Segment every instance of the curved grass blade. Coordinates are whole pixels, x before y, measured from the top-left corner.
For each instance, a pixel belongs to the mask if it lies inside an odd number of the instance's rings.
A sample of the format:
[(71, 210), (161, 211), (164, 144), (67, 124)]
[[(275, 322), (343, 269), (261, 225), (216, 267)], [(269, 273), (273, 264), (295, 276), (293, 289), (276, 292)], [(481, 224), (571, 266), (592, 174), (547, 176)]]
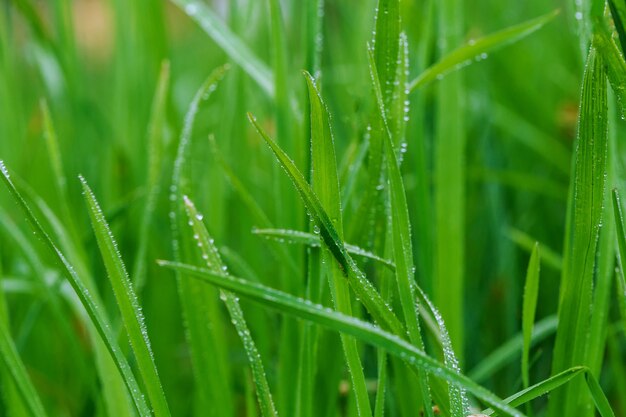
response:
[(179, 263), (159, 260), (159, 265), (193, 276), (201, 280), (236, 293), (253, 301), (277, 310), (340, 332), (348, 334), (376, 347), (382, 349), (404, 361), (414, 367), (430, 373), (468, 391), (487, 404), (507, 416), (523, 417), (522, 413), (507, 405), (500, 399), (488, 390), (477, 384), (467, 377), (445, 366), (408, 342), (370, 323), (348, 316), (311, 302), (262, 285), (214, 271)]
[[(523, 349), (524, 341), (524, 337), (523, 333), (519, 333), (490, 354), (486, 357), (467, 374), (471, 379), (477, 382), (483, 382), (514, 359)], [(531, 341), (531, 346), (540, 342), (551, 335), (556, 331), (558, 322), (556, 316), (549, 316), (537, 322), (533, 330)]]
[(538, 30), (557, 16), (560, 10), (555, 11), (494, 33), (475, 40), (470, 41), (466, 44), (452, 51), (443, 57), (436, 63), (424, 71), (415, 79), (409, 83), (409, 89), (411, 92), (449, 73), (472, 63), (475, 58), (482, 57), (489, 53), (502, 47), (520, 40)]
[[(597, 409), (602, 417), (616, 417), (604, 393), (588, 368), (583, 366), (576, 366), (568, 369), (541, 382), (523, 390), (503, 400), (513, 407), (517, 407), (534, 399), (544, 395), (560, 387), (569, 382), (578, 375), (583, 374), (589, 391), (592, 397)], [(484, 411), (484, 414), (491, 415), (495, 415), (495, 411), (489, 409)]]
[[(311, 75), (305, 71), (304, 73), (307, 84), (310, 105), (311, 147), (311, 162), (313, 190), (319, 197), (322, 206), (330, 216), (331, 223), (336, 229), (339, 239), (343, 236), (342, 224), (341, 203), (334, 145), (329, 113)], [(341, 340), (347, 365), (349, 370), (352, 382), (352, 387), (355, 397), (358, 415), (364, 417), (372, 415), (363, 369), (356, 340), (345, 335), (341, 335)], [(328, 248), (323, 248), (321, 255), (321, 276), (328, 276), (334, 305), (337, 311), (347, 315), (352, 315), (352, 306), (348, 282), (343, 277), (338, 263), (332, 261), (332, 256)]]
[(211, 9), (207, 4), (200, 0), (171, 0), (198, 24), (224, 51), (233, 61), (243, 68), (243, 69), (272, 99), (275, 94), (274, 78), (270, 69), (249, 48), (239, 37), (230, 30)]
[[(228, 291), (221, 290), (220, 298), (224, 301), (236, 329), (243, 343), (250, 365), (259, 404), (263, 417), (276, 417), (277, 414), (259, 353), (248, 329), (242, 310), (235, 295)], [(186, 212), (196, 241), (202, 257), (209, 268), (217, 272), (225, 272), (226, 268), (221, 259), (218, 250), (215, 246), (212, 239), (202, 221), (202, 217), (196, 209), (193, 203), (187, 196), (183, 196)]]
[(4, 322), (4, 320), (0, 319), (0, 361), (4, 364), (6, 369), (11, 376), (16, 387), (21, 396), (24, 405), (33, 417), (44, 417), (47, 415), (37, 392), (32, 383), (24, 365), (12, 340), (8, 329)]
[(403, 326), (387, 305), (374, 287), (365, 277), (348, 254), (342, 241), (329, 216), (324, 209), (320, 201), (293, 162), (285, 153), (267, 134), (252, 115), (248, 114), (249, 119), (275, 155), (278, 161), (291, 179), (309, 213), (318, 227), (323, 241), (339, 264), (343, 273), (348, 279), (357, 295), (373, 317), (385, 328), (389, 329), (395, 334), (404, 335)]
[[(312, 247), (319, 247), (321, 244), (319, 236), (309, 233), (300, 231), (285, 229), (253, 229), (253, 233), (269, 239), (273, 239), (282, 242), (294, 244), (300, 244)], [(348, 253), (372, 260), (377, 262), (393, 271), (395, 268), (395, 264), (391, 260), (383, 258), (371, 252), (354, 245), (348, 243), (344, 243), (345, 248)]]
[(85, 180), (81, 175), (80, 179), (96, 239), (106, 268), (129, 340), (151, 404), (156, 417), (169, 417), (170, 413), (166, 398), (159, 378), (142, 312), (131, 281), (126, 270), (112, 233), (109, 228), (103, 213), (93, 193)]
[(529, 387), (529, 356), (531, 344), (539, 286), (540, 264), (539, 245), (537, 241), (534, 246), (529, 262), (526, 278), (524, 293), (522, 321), (523, 337), (523, 344), (521, 364), (522, 374), (522, 380), (525, 388)]
[(141, 417), (150, 417), (151, 414), (135, 378), (126, 359), (120, 349), (115, 336), (111, 330), (109, 322), (99, 305), (95, 301), (70, 263), (54, 244), (49, 236), (43, 229), (30, 208), (19, 192), (15, 187), (3, 162), (0, 160), (0, 170), (1, 176), (11, 195), (26, 216), (36, 234), (40, 237), (56, 258), (63, 266), (68, 280), (86, 311), (92, 323), (96, 329), (122, 376), (131, 397)]

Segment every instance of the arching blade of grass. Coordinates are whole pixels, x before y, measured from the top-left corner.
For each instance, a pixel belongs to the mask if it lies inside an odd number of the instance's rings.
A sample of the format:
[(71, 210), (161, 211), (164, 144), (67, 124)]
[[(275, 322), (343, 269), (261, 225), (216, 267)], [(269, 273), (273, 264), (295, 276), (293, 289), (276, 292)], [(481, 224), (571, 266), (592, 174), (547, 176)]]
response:
[[(597, 409), (602, 417), (616, 417), (606, 397), (595, 378), (591, 373), (589, 369), (583, 366), (578, 366), (566, 370), (505, 399), (504, 401), (510, 405), (516, 407), (548, 393), (566, 384), (578, 375), (583, 374), (589, 391), (593, 399)], [(487, 410), (483, 412), (488, 415), (493, 415), (496, 413), (492, 410)]]
[(249, 48), (246, 44), (229, 29), (211, 9), (206, 3), (200, 0), (172, 0), (172, 2), (178, 6), (198, 24), (229, 56), (233, 61), (243, 68), (246, 73), (255, 81), (268, 96), (274, 97), (275, 93), (274, 77), (271, 71)]
[(452, 51), (445, 55), (436, 63), (428, 68), (409, 84), (409, 88), (411, 92), (427, 84), (432, 81), (472, 63), (475, 58), (480, 58), (493, 51), (522, 39), (527, 36), (538, 30), (557, 16), (560, 11), (556, 10), (555, 11), (485, 36), (475, 40), (471, 40), (466, 44)]
[(12, 182), (5, 164), (0, 160), (0, 170), (2, 178), (11, 195), (33, 227), (34, 231), (42, 240), (58, 261), (62, 264), (71, 285), (110, 354), (123, 378), (132, 399), (141, 417), (150, 417), (151, 413), (127, 361), (120, 349), (115, 336), (111, 330), (109, 322), (103, 312), (104, 311), (95, 301), (72, 266), (54, 244), (47, 233), (43, 229), (30, 208)]
[(522, 318), (523, 344), (521, 364), (523, 385), (526, 389), (529, 385), (529, 356), (532, 339), (533, 328), (535, 323), (535, 313), (539, 288), (540, 263), (539, 244), (535, 242), (531, 255), (528, 266), (524, 291), (523, 311)]
[(0, 317), (0, 363), (3, 363), (6, 370), (11, 376), (25, 406), (33, 417), (45, 417), (46, 413), (37, 392), (32, 383), (24, 365), (14, 344), (5, 322), (4, 318)]
[[(253, 233), (267, 238), (276, 240), (280, 242), (295, 244), (300, 244), (312, 247), (319, 247), (321, 243), (318, 235), (294, 230), (282, 229), (254, 229)], [(395, 270), (395, 265), (392, 260), (385, 259), (373, 253), (354, 245), (344, 243), (345, 248), (348, 253), (370, 259), (379, 263), (385, 266), (391, 270)]]
[[(322, 206), (330, 216), (330, 220), (336, 231), (338, 239), (342, 239), (343, 234), (342, 217), (340, 203), (341, 199), (339, 189), (334, 144), (329, 113), (311, 75), (305, 72), (310, 104), (312, 186)], [(342, 334), (341, 339), (345, 357), (352, 381), (352, 387), (356, 401), (358, 415), (364, 417), (372, 415), (365, 379), (357, 345), (355, 339)], [(351, 297), (348, 282), (344, 278), (338, 263), (332, 261), (332, 255), (327, 247), (322, 249), (321, 258), (321, 276), (328, 276), (333, 300), (336, 310), (348, 316), (352, 315)], [(309, 277), (313, 279), (318, 277)]]
[(318, 227), (323, 241), (339, 264), (343, 273), (348, 279), (357, 295), (373, 317), (385, 328), (389, 329), (395, 334), (404, 335), (403, 326), (371, 283), (365, 277), (348, 254), (342, 241), (329, 216), (324, 209), (320, 201), (293, 162), (275, 142), (265, 132), (253, 116), (249, 114), (249, 119), (275, 155), (278, 161), (292, 181), (310, 215)]
[(159, 265), (196, 277), (201, 280), (236, 293), (251, 300), (285, 313), (304, 319), (340, 332), (348, 334), (398, 357), (416, 369), (420, 369), (433, 374), (457, 386), (465, 389), (490, 406), (507, 416), (523, 417), (522, 413), (510, 407), (492, 393), (465, 376), (445, 366), (408, 342), (369, 323), (337, 312), (311, 302), (262, 285), (213, 271), (179, 263), (166, 261), (158, 261)]
[[(186, 276), (178, 274), (177, 281), (187, 340), (190, 350), (199, 407), (207, 410), (214, 417), (232, 417), (234, 413), (234, 402), (230, 385), (230, 372), (225, 338), (217, 294), (213, 289), (200, 286), (198, 282)], [(224, 66), (213, 71), (198, 89), (188, 107), (174, 163), (170, 193), (171, 210), (170, 215), (174, 257), (178, 260), (197, 260), (196, 251), (191, 231), (189, 229), (184, 206), (183, 195), (190, 193), (190, 165), (186, 163), (192, 143), (192, 135), (195, 119), (202, 101), (208, 99), (228, 67)]]
[[(409, 336), (411, 343), (423, 351), (424, 347), (419, 321), (419, 311), (416, 301), (413, 255), (410, 231), (410, 225), (407, 202), (402, 178), (386, 116), (386, 110), (373, 52), (368, 48), (370, 74), (377, 103), (377, 107), (384, 131), (383, 136), (384, 149), (389, 185), (389, 195), (391, 211), (391, 233), (394, 258), (396, 266), (395, 275), (399, 295)], [(419, 372), (418, 380), (427, 416), (433, 412), (428, 407), (432, 403), (427, 374)], [(450, 393), (453, 412), (453, 417), (464, 417), (463, 405), (455, 402), (461, 399), (458, 390), (455, 386)]]
[(145, 282), (146, 256), (150, 235), (150, 226), (156, 207), (157, 199), (160, 189), (160, 181), (163, 155), (163, 130), (166, 120), (166, 108), (170, 79), (170, 65), (168, 61), (164, 61), (161, 65), (160, 73), (152, 104), (150, 119), (147, 131), (148, 152), (147, 187), (147, 195), (142, 215), (136, 256), (131, 277), (139, 294)]
[(140, 372), (151, 404), (156, 417), (170, 417), (169, 408), (161, 385), (153, 355), (147, 330), (145, 326), (143, 313), (122, 259), (113, 236), (95, 196), (84, 178), (80, 177), (93, 228), (107, 272), (134, 354)]
[[(605, 179), (607, 167), (607, 85), (605, 67), (601, 56), (593, 46), (589, 53), (582, 89), (574, 170), (572, 177), (573, 185), (569, 221), (566, 233), (570, 240), (565, 243), (564, 266), (561, 281), (561, 287), (559, 311), (559, 322), (554, 349), (553, 374), (574, 366), (585, 365), (585, 353), (590, 329), (589, 312), (592, 307), (592, 292), (594, 271), (596, 266), (596, 252), (599, 230), (602, 219)], [(592, 401), (583, 389), (582, 381), (574, 381), (566, 387), (555, 391), (551, 396), (549, 404), (549, 416), (576, 415), (582, 409), (589, 409)]]
[(623, 1), (608, 0), (608, 4), (610, 9), (611, 15), (615, 24), (615, 28), (617, 32), (620, 43), (622, 54), (626, 53), (626, 27), (624, 24), (626, 17), (626, 5)]
[[(275, 408), (261, 359), (258, 351), (249, 331), (237, 298), (234, 294), (228, 291), (221, 290), (220, 298), (224, 301), (232, 321), (241, 339), (249, 361), (259, 404), (263, 417), (277, 417), (277, 412)], [(222, 262), (218, 251), (214, 244), (212, 239), (202, 221), (202, 217), (198, 212), (190, 199), (184, 196), (184, 202), (187, 215), (203, 260), (204, 260), (209, 268), (220, 273), (225, 271), (226, 267)]]
[[(523, 333), (519, 333), (508, 341), (504, 343), (497, 349), (487, 356), (470, 371), (468, 372), (468, 376), (473, 380), (480, 383), (486, 380), (496, 372), (504, 367), (507, 363), (511, 362), (522, 352), (524, 343), (524, 337)], [(549, 316), (537, 322), (534, 327), (531, 340), (531, 346), (540, 342), (553, 334), (557, 328), (557, 321), (556, 316)]]

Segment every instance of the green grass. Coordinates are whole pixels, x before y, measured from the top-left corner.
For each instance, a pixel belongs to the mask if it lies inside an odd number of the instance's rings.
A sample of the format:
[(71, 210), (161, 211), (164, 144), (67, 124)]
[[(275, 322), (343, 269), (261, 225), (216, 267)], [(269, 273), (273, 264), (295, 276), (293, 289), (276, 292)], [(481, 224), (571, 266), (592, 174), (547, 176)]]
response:
[(503, 2), (494, 0), (370, 0), (362, 3), (316, 0), (218, 1), (12, 0), (0, 8), (0, 417), (51, 416), (154, 417), (360, 417), (577, 416), (626, 417), (626, 235), (620, 197), (626, 188), (623, 106), (626, 102), (626, 7), (620, 0)]

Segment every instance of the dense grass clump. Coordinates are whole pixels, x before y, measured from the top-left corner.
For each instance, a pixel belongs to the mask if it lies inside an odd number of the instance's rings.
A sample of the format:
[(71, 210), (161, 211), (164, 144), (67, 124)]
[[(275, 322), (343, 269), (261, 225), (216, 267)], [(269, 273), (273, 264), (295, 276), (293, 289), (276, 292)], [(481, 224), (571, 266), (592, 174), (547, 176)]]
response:
[(626, 192), (624, 106), (626, 102), (626, 4), (618, 0), (501, 2), (492, 0), (252, 1), (6, 0), (0, 12), (0, 417), (42, 416), (152, 417), (291, 417), (536, 416), (557, 417), (626, 416), (626, 230), (620, 193)]

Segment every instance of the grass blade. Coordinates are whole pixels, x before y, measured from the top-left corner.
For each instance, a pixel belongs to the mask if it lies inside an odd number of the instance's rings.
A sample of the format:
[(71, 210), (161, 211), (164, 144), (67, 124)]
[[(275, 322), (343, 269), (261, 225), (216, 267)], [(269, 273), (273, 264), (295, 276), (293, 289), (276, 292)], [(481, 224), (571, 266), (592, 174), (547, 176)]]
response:
[(150, 235), (150, 226), (156, 207), (157, 200), (160, 189), (159, 184), (161, 173), (163, 154), (163, 129), (166, 122), (166, 109), (170, 78), (170, 65), (168, 61), (164, 61), (161, 66), (159, 78), (153, 100), (147, 135), (148, 149), (147, 192), (147, 196), (143, 212), (140, 228), (136, 259), (132, 269), (132, 278), (139, 294), (145, 282), (146, 256)]
[[(382, 90), (375, 65), (375, 58), (370, 48), (369, 51), (370, 74), (372, 81), (378, 108), (384, 131), (383, 137), (384, 149), (389, 185), (389, 195), (391, 211), (391, 230), (393, 253), (396, 266), (395, 275), (399, 295), (409, 336), (411, 343), (420, 349), (424, 351), (424, 344), (421, 333), (418, 313), (419, 311), (415, 301), (416, 297), (412, 243), (410, 233), (410, 224), (405, 191), (400, 170), (388, 124)], [(428, 406), (432, 403), (427, 375), (419, 373), (418, 378), (427, 416), (432, 413)], [(463, 417), (463, 405), (456, 403), (452, 407), (454, 411), (453, 417)], [(455, 402), (456, 399), (461, 400), (461, 396), (456, 387), (451, 389), (451, 402)]]
[[(321, 244), (319, 237), (314, 234), (300, 231), (284, 229), (254, 229), (253, 233), (264, 237), (270, 239), (276, 240), (280, 242), (305, 245), (311, 247), (319, 247)], [(347, 252), (353, 255), (355, 255), (375, 261), (383, 265), (391, 270), (395, 270), (395, 264), (391, 260), (380, 257), (373, 253), (354, 245), (348, 243), (344, 243)]]
[(624, 220), (622, 212), (621, 198), (617, 189), (613, 189), (612, 194), (612, 202), (614, 213), (614, 217), (616, 225), (616, 230), (618, 246), (618, 254), (617, 259), (618, 267), (618, 271), (616, 271), (616, 280), (618, 303), (624, 328), (626, 330), (626, 282), (624, 269), (626, 260), (626, 229), (624, 224)]
[(535, 242), (528, 266), (524, 291), (523, 311), (522, 318), (523, 340), (522, 360), (521, 365), (524, 388), (529, 387), (529, 356), (535, 319), (535, 315), (539, 286), (540, 265), (539, 244)]
[[(606, 397), (595, 378), (587, 367), (581, 366), (570, 368), (541, 382), (519, 392), (503, 400), (512, 406), (516, 407), (548, 393), (556, 389), (569, 382), (578, 375), (583, 374), (589, 391), (593, 399), (597, 409), (602, 417), (615, 417)], [(483, 413), (490, 415), (494, 414), (494, 410), (487, 410)]]
[(174, 262), (158, 261), (159, 265), (188, 274), (201, 280), (236, 293), (251, 300), (277, 310), (353, 336), (365, 342), (384, 350), (393, 355), (398, 357), (417, 369), (422, 369), (467, 390), (478, 398), (496, 409), (504, 415), (518, 417), (523, 417), (522, 413), (504, 404), (502, 400), (467, 377), (445, 366), (404, 340), (369, 323), (345, 315), (308, 301), (256, 283), (209, 270)]
[[(341, 207), (341, 202), (334, 145), (334, 139), (332, 134), (330, 116), (316, 85), (315, 81), (309, 73), (304, 72), (307, 84), (310, 106), (311, 148), (311, 165), (313, 190), (319, 198), (322, 206), (329, 215), (332, 223), (341, 239), (343, 234)], [(352, 382), (352, 388), (355, 396), (358, 415), (363, 417), (372, 416), (372, 412), (356, 339), (342, 334), (341, 340), (347, 365), (349, 370)], [(352, 306), (349, 285), (342, 275), (339, 264), (332, 261), (332, 256), (328, 248), (323, 248), (321, 255), (321, 276), (328, 276), (334, 305), (336, 310), (348, 316), (352, 315)]]
[(156, 417), (169, 417), (170, 413), (157, 371), (147, 330), (145, 326), (143, 313), (118, 249), (112, 233), (109, 228), (103, 213), (92, 191), (84, 178), (80, 177), (93, 228), (109, 278), (137, 363), (140, 372)]
[[(261, 411), (263, 417), (277, 417), (277, 414), (259, 353), (249, 331), (237, 298), (234, 294), (228, 291), (221, 291), (220, 298), (224, 301), (234, 325), (243, 343), (249, 361)], [(217, 272), (222, 272), (226, 270), (226, 266), (222, 262), (219, 253), (202, 221), (202, 217), (198, 212), (190, 199), (184, 196), (185, 209), (201, 254), (208, 267)]]
[(469, 42), (443, 56), (439, 61), (422, 72), (417, 78), (410, 82), (409, 89), (411, 92), (449, 73), (472, 63), (475, 58), (482, 57), (491, 52), (522, 39), (536, 31), (552, 20), (558, 15), (559, 11), (557, 10), (480, 38)]
[(12, 340), (8, 329), (3, 319), (0, 317), (0, 357), (6, 369), (11, 376), (16, 387), (21, 396), (24, 405), (33, 417), (45, 417), (46, 413), (37, 392), (32, 383), (24, 365)]
[[(605, 67), (601, 56), (593, 46), (589, 53), (582, 89), (574, 170), (570, 222), (567, 226), (570, 241), (566, 241), (564, 267), (561, 282), (561, 292), (559, 310), (559, 322), (554, 349), (553, 372), (555, 374), (570, 367), (585, 364), (585, 351), (590, 324), (588, 319), (589, 311), (592, 306), (592, 290), (599, 230), (602, 217), (607, 157), (607, 87)], [(554, 417), (558, 415), (576, 415), (581, 409), (589, 409), (591, 400), (583, 390), (582, 381), (575, 381), (565, 388), (555, 391), (551, 396), (548, 415)]]
[(261, 88), (269, 97), (274, 97), (275, 93), (274, 77), (270, 69), (246, 46), (244, 42), (233, 33), (220, 19), (211, 9), (207, 4), (200, 0), (171, 0), (175, 4), (197, 23), (229, 56), (232, 60), (240, 66)]
[(123, 378), (132, 399), (141, 417), (149, 417), (151, 414), (139, 387), (127, 361), (120, 349), (111, 329), (109, 322), (99, 305), (95, 301), (72, 266), (54, 244), (49, 236), (43, 229), (30, 208), (10, 179), (9, 173), (4, 163), (0, 160), (0, 168), (1, 176), (11, 195), (26, 216), (35, 232), (52, 252), (57, 260), (62, 264), (71, 285), (105, 345)]

